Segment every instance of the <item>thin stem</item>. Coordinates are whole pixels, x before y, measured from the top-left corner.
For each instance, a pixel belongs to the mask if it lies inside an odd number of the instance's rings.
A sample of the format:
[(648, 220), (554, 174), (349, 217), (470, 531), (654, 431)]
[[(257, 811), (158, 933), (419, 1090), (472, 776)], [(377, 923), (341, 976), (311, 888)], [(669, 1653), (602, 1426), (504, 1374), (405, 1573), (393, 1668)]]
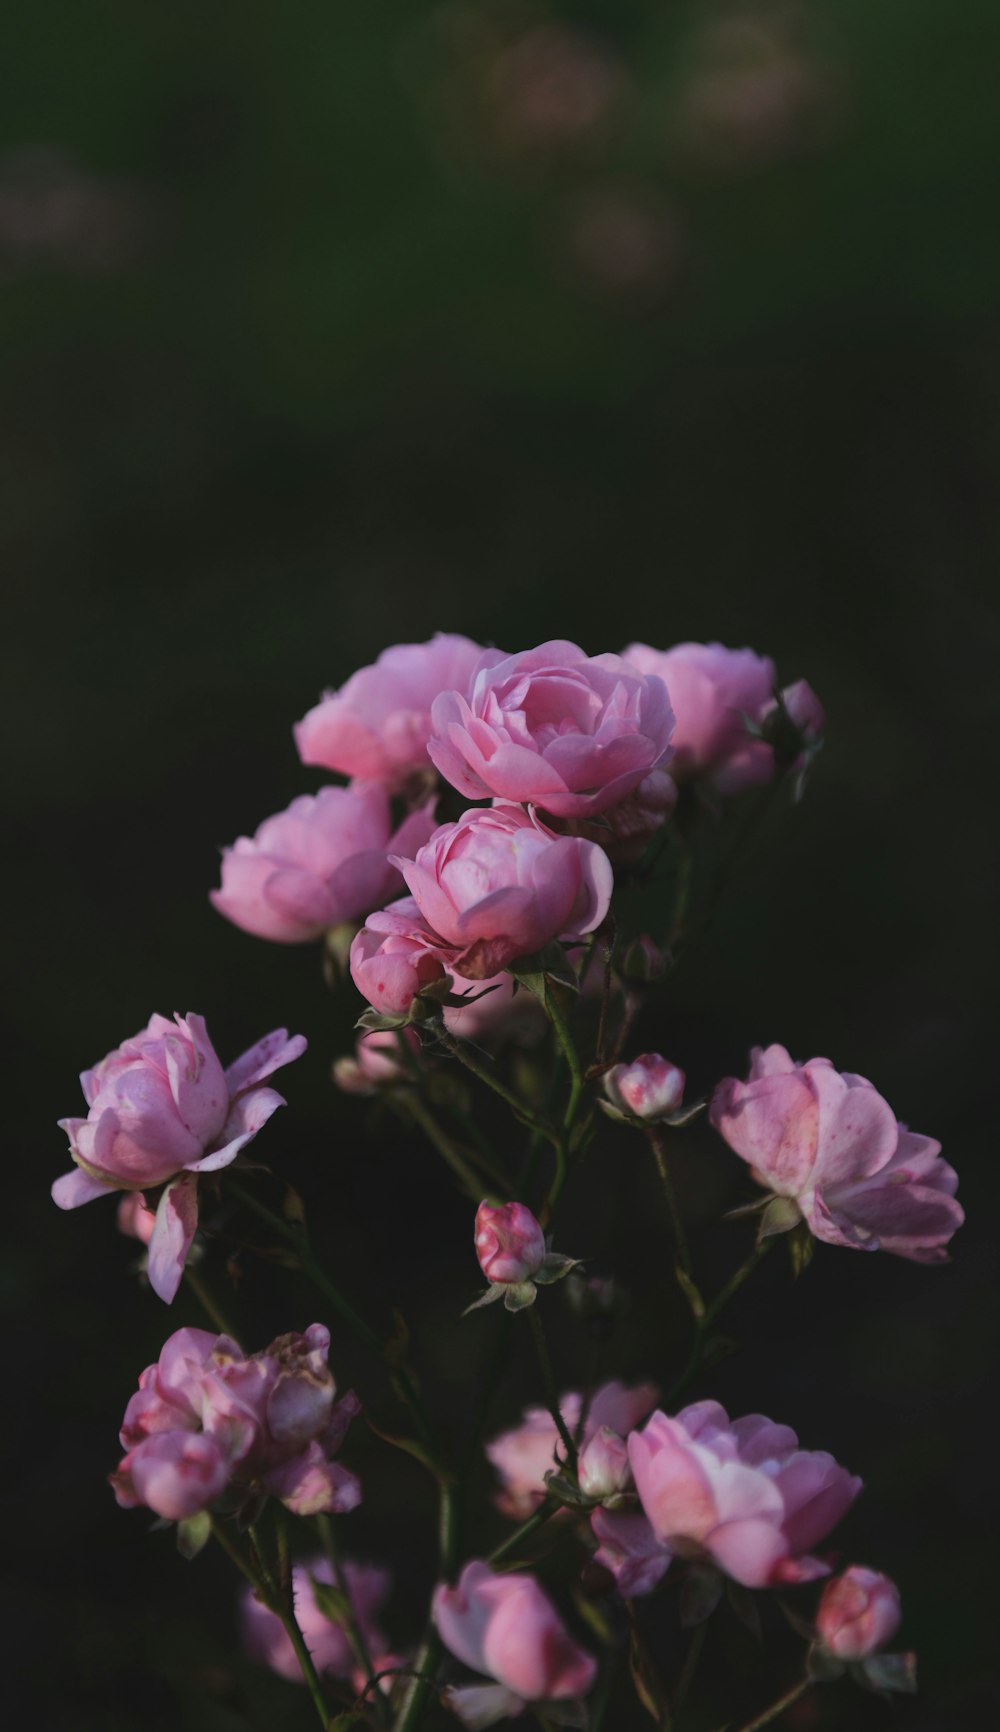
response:
[(673, 1709), (674, 1721), (678, 1720), (685, 1700), (696, 1673), (708, 1629), (708, 1619), (697, 1625), (691, 1638), (674, 1695)]
[(471, 1048), (452, 1035), (442, 1024), (437, 1030), (437, 1037), (447, 1050), (507, 1104), (519, 1122), (531, 1129), (539, 1131), (554, 1143), (558, 1143), (558, 1133), (540, 1119), (482, 1063), (474, 1056)]
[(761, 1714), (740, 1728), (738, 1732), (758, 1732), (758, 1729), (767, 1725), (802, 1696), (810, 1688), (812, 1680), (805, 1678), (800, 1681)]
[(256, 1590), (260, 1585), (257, 1575), (252, 1569), (248, 1561), (243, 1555), (224, 1527), (220, 1519), (213, 1516), (211, 1520), (211, 1530), (213, 1536), (226, 1552), (230, 1560), (244, 1577)]
[(765, 786), (756, 800), (744, 815), (734, 834), (730, 846), (716, 870), (703, 904), (691, 928), (678, 934), (675, 949), (679, 949), (681, 937), (686, 945), (702, 935), (710, 923), (727, 889), (740, 855), (766, 815), (784, 779), (783, 774), (776, 774)]
[(325, 1732), (329, 1725), (331, 1715), (316, 1668), (295, 1616), (291, 1584), (285, 1594), (276, 1586), (266, 1566), (253, 1527), (250, 1531), (254, 1551), (260, 1563), (260, 1572), (255, 1571), (217, 1518), (212, 1517), (212, 1533), (240, 1572), (251, 1585), (257, 1598), (280, 1620), (291, 1643), (304, 1679)]
[(394, 1723), (393, 1732), (413, 1732), (420, 1722), (429, 1697), (436, 1686), (436, 1671), (443, 1654), (443, 1645), (436, 1630), (430, 1629), (415, 1659), (409, 1686)]
[(555, 1515), (561, 1506), (553, 1499), (545, 1497), (531, 1517), (493, 1551), (486, 1560), (492, 1568), (497, 1568), (518, 1551), (524, 1543), (528, 1540)]
[(221, 1334), (229, 1336), (232, 1340), (238, 1340), (236, 1333), (212, 1294), (198, 1274), (189, 1265), (184, 1272), (184, 1279), (187, 1285), (207, 1315)]
[(603, 1065), (605, 1057), (608, 1018), (610, 1009), (612, 978), (612, 968), (615, 944), (615, 933), (612, 928), (605, 939), (603, 955), (603, 974), (599, 1020), (595, 1052), (595, 1062), (599, 1065)]
[[(477, 1174), (470, 1163), (437, 1122), (427, 1105), (415, 1092), (400, 1100), (400, 1107), (411, 1116), (461, 1182), (472, 1199), (476, 1202), (483, 1197), (484, 1182), (494, 1185), (498, 1183), (496, 1172), (487, 1172), (487, 1163), (481, 1155), (474, 1157), (482, 1172)], [(495, 1189), (487, 1193), (487, 1200), (493, 1203), (502, 1200)]]
[(567, 1022), (558, 1003), (555, 992), (550, 990), (545, 992), (544, 1005), (555, 1032), (556, 1037), (569, 1071), (571, 1080), (571, 1088), (563, 1120), (563, 1133), (568, 1133), (573, 1127), (583, 1087), (583, 1077), (579, 1059)]
[(749, 1256), (705, 1309), (704, 1314), (695, 1320), (695, 1337), (687, 1367), (667, 1395), (667, 1404), (669, 1408), (694, 1379), (700, 1367), (707, 1337), (710, 1327), (761, 1262), (775, 1240), (773, 1235), (758, 1242)]
[(667, 941), (670, 949), (674, 949), (683, 937), (689, 908), (693, 879), (694, 851), (690, 844), (684, 843), (682, 847), (678, 864), (675, 894)]
[(692, 1265), (686, 1233), (678, 1206), (672, 1178), (669, 1170), (663, 1133), (660, 1127), (654, 1125), (647, 1128), (647, 1134), (655, 1159), (667, 1208), (678, 1263), (686, 1276), (691, 1277)]
[(576, 1446), (560, 1410), (553, 1370), (541, 1321), (535, 1304), (528, 1309), (528, 1319), (544, 1385), (546, 1405), (552, 1417), (566, 1453), (567, 1465), (575, 1473), (577, 1457)]
[[(323, 1548), (335, 1586), (349, 1609), (350, 1614), (342, 1627), (356, 1663), (368, 1683), (377, 1675), (364, 1634), (360, 1618), (356, 1615), (341, 1561), (336, 1541), (334, 1526), (328, 1515), (320, 1514), (315, 1519)], [(372, 1699), (380, 1724), (388, 1725), (388, 1704), (380, 1691), (376, 1691)]]

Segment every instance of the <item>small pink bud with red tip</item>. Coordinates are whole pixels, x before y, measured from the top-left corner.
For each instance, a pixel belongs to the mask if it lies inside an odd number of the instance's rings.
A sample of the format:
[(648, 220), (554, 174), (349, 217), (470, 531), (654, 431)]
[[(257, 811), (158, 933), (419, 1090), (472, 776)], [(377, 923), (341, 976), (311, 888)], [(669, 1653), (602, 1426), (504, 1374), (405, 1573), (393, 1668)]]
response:
[(817, 1635), (824, 1652), (847, 1663), (866, 1659), (884, 1646), (895, 1634), (901, 1620), (900, 1596), (895, 1584), (886, 1575), (855, 1564), (827, 1584), (820, 1600), (816, 1620)]
[(486, 1292), (467, 1309), (472, 1310), (503, 1298), (507, 1310), (521, 1310), (535, 1302), (537, 1284), (549, 1284), (560, 1279), (575, 1266), (577, 1260), (550, 1252), (540, 1224), (527, 1206), (515, 1201), (501, 1205), (493, 1205), (484, 1200), (477, 1211), (475, 1227), (475, 1246), (480, 1265), (490, 1284)]
[(682, 1101), (685, 1084), (685, 1073), (659, 1054), (643, 1054), (630, 1063), (613, 1066), (604, 1077), (604, 1090), (613, 1116), (635, 1119), (647, 1124), (660, 1122), (676, 1112)]
[(578, 1482), (580, 1491), (591, 1499), (614, 1506), (631, 1484), (631, 1474), (626, 1443), (620, 1435), (608, 1426), (601, 1426), (580, 1453), (578, 1461)]

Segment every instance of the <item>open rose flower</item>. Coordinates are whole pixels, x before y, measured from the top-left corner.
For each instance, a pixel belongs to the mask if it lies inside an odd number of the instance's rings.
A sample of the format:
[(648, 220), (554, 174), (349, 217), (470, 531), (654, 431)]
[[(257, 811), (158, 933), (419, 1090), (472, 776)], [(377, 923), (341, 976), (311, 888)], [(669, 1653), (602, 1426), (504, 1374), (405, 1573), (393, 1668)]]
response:
[[(519, 1425), (497, 1436), (486, 1445), (486, 1454), (500, 1476), (501, 1489), (496, 1501), (503, 1513), (521, 1522), (531, 1516), (546, 1491), (545, 1474), (557, 1467), (556, 1452), (563, 1448), (552, 1416), (544, 1407), (529, 1407)], [(660, 1393), (655, 1385), (645, 1384), (630, 1388), (615, 1380), (598, 1388), (588, 1406), (579, 1446), (583, 1453), (604, 1427), (624, 1436), (647, 1415)], [(576, 1391), (560, 1397), (560, 1413), (571, 1435), (576, 1435), (582, 1408), (582, 1397)]]
[[(826, 1452), (800, 1450), (794, 1431), (756, 1414), (731, 1422), (718, 1402), (705, 1401), (686, 1407), (674, 1419), (659, 1411), (628, 1438), (629, 1457), (637, 1492), (655, 1542), (677, 1556), (709, 1564), (741, 1584), (751, 1588), (809, 1580), (827, 1573), (827, 1565), (810, 1553), (848, 1509), (862, 1486)], [(604, 1514), (603, 1529), (613, 1534), (620, 1517)]]
[(468, 689), (443, 692), (432, 708), (433, 736), (427, 750), (442, 776), (472, 800), (489, 797), (531, 804), (559, 818), (587, 818), (617, 805), (669, 757), (673, 717), (665, 686), (612, 654), (589, 658), (575, 644), (557, 640), (507, 658), (494, 651), (484, 657)]
[(597, 1664), (570, 1636), (551, 1601), (533, 1576), (515, 1572), (499, 1575), (481, 1561), (467, 1563), (455, 1588), (440, 1583), (433, 1595), (432, 1614), (442, 1640), (451, 1653), (472, 1669), (494, 1681), (491, 1685), (451, 1688), (447, 1703), (466, 1725), (479, 1730), (503, 1718), (520, 1716), (530, 1703), (577, 1701), (588, 1693), (596, 1676)]
[(814, 1236), (829, 1243), (863, 1250), (883, 1249), (926, 1264), (946, 1260), (946, 1245), (965, 1217), (955, 1197), (957, 1174), (940, 1156), (940, 1143), (901, 1126), (887, 1102), (864, 1077), (836, 1071), (824, 1057), (796, 1064), (782, 1046), (754, 1049), (748, 1081), (727, 1078), (715, 1088), (709, 1119), (736, 1154), (748, 1163), (756, 1180), (781, 1200), (770, 1205), (764, 1216), (764, 1232), (786, 1230), (804, 1218)]
[(328, 692), (295, 728), (295, 739), (303, 763), (321, 766), (348, 776), (383, 781), (391, 791), (400, 788), (411, 774), (430, 771), (427, 749), (433, 700), (443, 691), (466, 689), (473, 670), (483, 653), (480, 646), (462, 636), (437, 634), (427, 643), (395, 645), (382, 653), (374, 664), (357, 671), (339, 691)]
[(303, 1053), (307, 1041), (280, 1028), (262, 1039), (224, 1071), (200, 1016), (191, 1013), (172, 1022), (155, 1014), (146, 1028), (80, 1076), (89, 1115), (58, 1121), (69, 1137), (75, 1168), (55, 1181), (51, 1195), (60, 1208), (73, 1209), (115, 1190), (144, 1193), (164, 1185), (149, 1243), (149, 1281), (157, 1295), (169, 1304), (177, 1290), (198, 1222), (198, 1176), (227, 1167), (285, 1100), (271, 1088), (262, 1086), (268, 1076)]
[(360, 991), (378, 1010), (407, 1011), (416, 993), (448, 971), (470, 980), (487, 980), (518, 958), (536, 951), (553, 939), (576, 939), (600, 926), (608, 910), (614, 883), (610, 864), (599, 846), (579, 838), (555, 835), (533, 815), (514, 805), (469, 810), (455, 823), (441, 826), (412, 859), (394, 858), (412, 894), (370, 918), (351, 946), (351, 973)]
[(280, 1336), (265, 1351), (246, 1357), (233, 1339), (196, 1329), (181, 1329), (166, 1341), (157, 1364), (144, 1371), (126, 1410), (120, 1438), (127, 1453), (110, 1480), (121, 1507), (146, 1506), (166, 1520), (181, 1522), (212, 1507), (224, 1492), (239, 1507), (250, 1507), (269, 1491), (298, 1515), (348, 1511), (358, 1504), (361, 1494), (357, 1479), (332, 1459), (360, 1405), (352, 1392), (337, 1401), (334, 1380), (327, 1366), (329, 1333), (322, 1325), (312, 1325), (305, 1333)]
[[(325, 1557), (317, 1557), (292, 1568), (292, 1589), (296, 1619), (319, 1675), (348, 1680), (354, 1674), (355, 1662), (350, 1643), (344, 1629), (324, 1613), (317, 1601), (315, 1584), (334, 1586), (332, 1567)], [(292, 1682), (304, 1683), (298, 1658), (280, 1617), (257, 1599), (248, 1584), (243, 1593), (240, 1608), (244, 1645), (252, 1658)], [(370, 1654), (384, 1653), (388, 1642), (376, 1619), (390, 1589), (390, 1572), (376, 1566), (345, 1561), (340, 1572), (355, 1620)]]
[(205, 1328), (181, 1328), (166, 1341), (157, 1363), (144, 1371), (121, 1424), (121, 1443), (127, 1454), (110, 1480), (123, 1510), (145, 1505), (167, 1521), (187, 1521), (227, 1493), (227, 1502), (251, 1509), (268, 1491), (301, 1517), (353, 1509), (360, 1501), (360, 1483), (332, 1460), (360, 1406), (354, 1393), (338, 1401), (328, 1364), (329, 1331), (313, 1322), (303, 1335), (281, 1335), (262, 1351), (247, 1357), (228, 1335), (210, 1335)]
[(317, 794), (298, 797), (285, 812), (263, 821), (253, 838), (241, 837), (223, 852), (221, 888), (209, 894), (216, 909), (243, 930), (280, 943), (307, 942), (319, 938), (327, 928), (368, 914), (401, 887), (398, 871), (389, 862), (389, 854), (412, 854), (434, 830), (433, 804), (408, 815), (392, 835), (389, 796), (381, 784), (356, 782), (347, 787), (325, 787)]

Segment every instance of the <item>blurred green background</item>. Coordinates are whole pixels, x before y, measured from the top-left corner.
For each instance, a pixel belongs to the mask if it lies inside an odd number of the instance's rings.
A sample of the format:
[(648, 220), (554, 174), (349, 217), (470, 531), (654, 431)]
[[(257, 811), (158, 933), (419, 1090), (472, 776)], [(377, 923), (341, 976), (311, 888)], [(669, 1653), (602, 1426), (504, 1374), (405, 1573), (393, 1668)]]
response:
[[(971, 1218), (943, 1272), (823, 1249), (794, 1290), (774, 1259), (741, 1321), (750, 1346), (709, 1381), (738, 1412), (759, 1406), (864, 1474), (868, 1489), (836, 1543), (899, 1577), (925, 1689), (893, 1722), (931, 1732), (996, 1720), (995, 1444), (983, 1418), (995, 1350), (995, 816), (997, 461), (1000, 450), (1000, 13), (990, 0), (511, 3), (228, 4), (39, 0), (4, 19), (0, 60), (0, 454), (9, 968), (4, 998), (8, 1201), (2, 1270), (9, 1421), (19, 1437), (6, 1474), (3, 1626), (37, 1726), (57, 1732), (215, 1732), (311, 1722), (304, 1696), (239, 1659), (227, 1567), (211, 1556), (189, 1565), (106, 1490), (123, 1403), (168, 1329), (166, 1313), (137, 1283), (108, 1208), (58, 1215), (47, 1187), (66, 1162), (55, 1118), (78, 1111), (76, 1073), (160, 1010), (202, 1010), (226, 1059), (280, 1021), (311, 1037), (261, 1155), (298, 1185), (341, 1280), (381, 1314), (402, 1301), (433, 1398), (456, 1416), (487, 1319), (455, 1318), (474, 1282), (467, 1210), (422, 1147), (328, 1086), (329, 1058), (349, 1045), (355, 995), (328, 996), (311, 951), (267, 947), (228, 928), (207, 905), (219, 847), (318, 781), (292, 750), (291, 721), (385, 645), (453, 629), (514, 649), (560, 634), (596, 650), (710, 637), (772, 653), (786, 682), (805, 675), (826, 702), (830, 737), (803, 807), (778, 813), (723, 913), (636, 1032), (687, 1067), (696, 1092), (741, 1066), (750, 1043), (773, 1038), (869, 1075), (913, 1127), (942, 1138)], [(608, 1369), (670, 1378), (684, 1344), (656, 1346), (667, 1280), (650, 1177), (626, 1133), (608, 1130), (594, 1159), (594, 1196), (568, 1195), (561, 1246), (635, 1279), (634, 1310), (608, 1347)], [(345, 1456), (366, 1478), (348, 1545), (399, 1567), (393, 1640), (413, 1641), (434, 1526), (421, 1475), (359, 1426)], [(729, 1625), (718, 1632), (703, 1724), (753, 1712), (792, 1665)], [(294, 1276), (245, 1257), (234, 1305), (254, 1345), (317, 1312)], [(710, 1131), (687, 1136), (681, 1185), (695, 1216), (710, 1217), (745, 1193)], [(800, 1708), (797, 1728), (888, 1726), (892, 1711), (837, 1685)], [(709, 1226), (697, 1241), (705, 1269), (719, 1278), (745, 1246), (746, 1228)], [(534, 1390), (527, 1358), (500, 1391), (493, 1430)], [(371, 1369), (335, 1335), (334, 1368), (367, 1394)], [(554, 1324), (566, 1380), (583, 1375), (580, 1331)], [(494, 1544), (500, 1520), (485, 1514), (469, 1545)], [(182, 1296), (169, 1323), (200, 1320)]]

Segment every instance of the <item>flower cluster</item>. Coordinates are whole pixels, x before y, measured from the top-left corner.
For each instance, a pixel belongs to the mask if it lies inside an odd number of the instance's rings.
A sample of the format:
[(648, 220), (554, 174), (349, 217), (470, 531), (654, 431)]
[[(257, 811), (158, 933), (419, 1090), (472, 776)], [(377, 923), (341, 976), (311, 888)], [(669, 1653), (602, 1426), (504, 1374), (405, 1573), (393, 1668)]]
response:
[(361, 1405), (351, 1391), (339, 1400), (327, 1362), (330, 1335), (322, 1325), (312, 1325), (305, 1333), (280, 1336), (264, 1351), (247, 1357), (233, 1339), (186, 1327), (169, 1337), (156, 1363), (141, 1374), (138, 1391), (128, 1403), (120, 1436), (126, 1454), (111, 1480), (122, 1507), (146, 1506), (165, 1519), (179, 1522), (212, 1507), (226, 1494), (235, 1507), (252, 1508), (270, 1492), (296, 1514), (349, 1511), (360, 1502), (361, 1488), (355, 1476), (332, 1460)]

